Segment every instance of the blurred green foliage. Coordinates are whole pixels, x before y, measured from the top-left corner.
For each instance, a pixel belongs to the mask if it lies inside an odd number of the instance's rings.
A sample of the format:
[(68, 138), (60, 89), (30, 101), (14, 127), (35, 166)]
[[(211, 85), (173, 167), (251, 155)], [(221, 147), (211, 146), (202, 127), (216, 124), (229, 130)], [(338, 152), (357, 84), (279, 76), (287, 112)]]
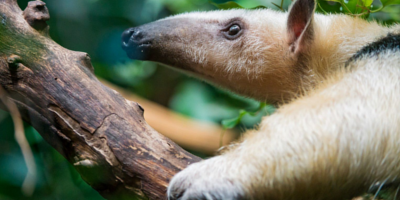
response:
[[(57, 42), (68, 49), (87, 52), (91, 55), (96, 75), (108, 80), (133, 92), (183, 114), (196, 119), (218, 123), (226, 119), (232, 119), (225, 122), (227, 129), (240, 124), (239, 129), (251, 128), (260, 121), (262, 116), (273, 111), (273, 107), (251, 100), (215, 88), (200, 81), (193, 79), (164, 67), (159, 67), (156, 63), (133, 61), (128, 59), (120, 47), (120, 36), (123, 30), (130, 27), (144, 24), (169, 15), (197, 10), (211, 10), (223, 6), (227, 8), (239, 5), (246, 8), (253, 8), (261, 5), (266, 7), (285, 10), (292, 1), (239, 0), (226, 4), (226, 0), (214, 0), (214, 5), (207, 0), (120, 0), (116, 1), (106, 0), (45, 0), (49, 9), (51, 17), (49, 23), (51, 37)], [(35, 156), (35, 160), (38, 167), (38, 179), (35, 192), (32, 196), (24, 196), (21, 191), (21, 186), (27, 172), (27, 169), (20, 150), (15, 141), (14, 137), (12, 120), (6, 112), (0, 110), (0, 169), (2, 173), (0, 177), (0, 200), (18, 200), (22, 199), (39, 200), (54, 199), (58, 200), (75, 199), (84, 199), (95, 200), (103, 198), (86, 184), (72, 167), (60, 154), (50, 147), (32, 127), (25, 125), (26, 134)], [(347, 13), (343, 8), (344, 4), (354, 14), (366, 11), (353, 2), (361, 2), (363, 6), (376, 10), (389, 3), (399, 4), (398, 0), (384, 0), (380, 1), (362, 0), (337, 0), (337, 2), (319, 1), (318, 12)], [(400, 9), (399, 5), (385, 7), (381, 12), (369, 14), (369, 19), (376, 19), (388, 24), (400, 21)], [(17, 0), (22, 9), (27, 5), (28, 0)], [(252, 110), (258, 112), (247, 112), (242, 109)]]
[[(208, 2), (213, 5), (219, 9), (223, 10), (234, 9), (243, 9), (246, 8), (233, 1), (229, 1), (224, 3), (217, 3), (210, 1)], [(248, 9), (263, 9), (268, 7), (261, 5), (258, 6), (250, 8)]]

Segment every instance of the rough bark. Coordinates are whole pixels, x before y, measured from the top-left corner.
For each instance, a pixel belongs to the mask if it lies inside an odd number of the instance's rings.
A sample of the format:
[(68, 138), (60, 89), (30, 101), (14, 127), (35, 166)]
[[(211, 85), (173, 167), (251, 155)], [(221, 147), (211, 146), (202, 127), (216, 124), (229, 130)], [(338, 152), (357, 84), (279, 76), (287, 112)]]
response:
[(136, 102), (143, 106), (146, 110), (144, 117), (147, 123), (160, 133), (169, 138), (181, 146), (181, 147), (208, 155), (214, 155), (222, 145), (227, 145), (236, 139), (237, 134), (230, 130), (225, 130), (215, 124), (207, 122), (190, 119), (180, 114), (174, 112), (162, 106), (138, 96), (129, 91), (125, 90), (106, 81), (99, 79), (103, 84), (108, 87), (115, 90), (119, 93), (126, 99)]
[(116, 92), (102, 85), (93, 74), (93, 68), (87, 53), (71, 51), (60, 46), (50, 39), (46, 22), (50, 17), (44, 2), (38, 1), (30, 2), (24, 13), (18, 6), (16, 0), (0, 0), (0, 84), (8, 93), (10, 99), (16, 103), (24, 120), (31, 124), (42, 136), (49, 143), (68, 160), (72, 163), (85, 181), (107, 199), (165, 199), (166, 188), (171, 177), (191, 163), (201, 160), (197, 157), (188, 153), (168, 139), (154, 131), (143, 119), (143, 108), (135, 102), (128, 101)]

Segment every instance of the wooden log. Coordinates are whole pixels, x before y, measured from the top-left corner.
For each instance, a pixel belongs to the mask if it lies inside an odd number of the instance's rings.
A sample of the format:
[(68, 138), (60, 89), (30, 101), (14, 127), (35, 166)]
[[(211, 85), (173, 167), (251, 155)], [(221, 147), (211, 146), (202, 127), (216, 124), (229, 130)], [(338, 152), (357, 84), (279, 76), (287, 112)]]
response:
[(44, 2), (40, 1), (30, 2), (24, 12), (18, 7), (16, 0), (0, 0), (0, 84), (7, 92), (11, 100), (15, 102), (24, 120), (31, 124), (42, 136), (49, 143), (69, 161), (73, 164), (84, 180), (107, 199), (165, 199), (166, 188), (171, 177), (191, 163), (200, 161), (201, 159), (185, 151), (170, 140), (156, 132), (143, 120), (143, 108), (135, 102), (128, 101), (115, 91), (104, 86), (94, 75), (89, 55), (85, 53), (68, 50), (60, 46), (50, 39), (48, 33), (48, 25), (44, 22), (50, 18)]

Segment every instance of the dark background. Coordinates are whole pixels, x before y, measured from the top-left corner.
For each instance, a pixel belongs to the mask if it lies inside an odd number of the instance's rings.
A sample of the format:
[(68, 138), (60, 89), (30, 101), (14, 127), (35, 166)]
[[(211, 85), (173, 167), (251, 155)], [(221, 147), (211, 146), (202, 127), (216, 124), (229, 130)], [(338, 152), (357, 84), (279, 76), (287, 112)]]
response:
[[(231, 94), (179, 73), (150, 62), (130, 61), (120, 47), (120, 38), (122, 31), (130, 27), (147, 23), (174, 14), (198, 10), (212, 10), (217, 8), (205, 0), (61, 0), (45, 0), (50, 12), (51, 19), (48, 23), (50, 27), (50, 35), (59, 44), (69, 49), (79, 51), (88, 52), (92, 59), (96, 75), (133, 92), (182, 114), (196, 119), (218, 123), (222, 120), (237, 116), (240, 109), (254, 109), (258, 107), (258, 102)], [(37, 179), (35, 193), (31, 196), (24, 196), (20, 189), (26, 175), (27, 169), (19, 147), (16, 143), (14, 137), (13, 123), (9, 115), (5, 111), (0, 111), (0, 200), (11, 200), (29, 199), (36, 200), (58, 199), (62, 200), (71, 199), (103, 199), (100, 195), (85, 183), (69, 163), (46, 143), (32, 127), (25, 125), (25, 132), (34, 154), (37, 166)], [(400, 21), (400, 7), (396, 5), (386, 9), (382, 12), (371, 15), (369, 19), (377, 19), (384, 23), (390, 24), (396, 21)], [(238, 128), (240, 130), (253, 127), (268, 110), (268, 107), (256, 117), (245, 116)], [(277, 10), (270, 1), (256, 0), (238, 0), (237, 3), (247, 8), (263, 5)], [(340, 5), (336, 4), (329, 5), (325, 2), (320, 2), (326, 12), (341, 12)], [(28, 0), (18, 0), (19, 5), (24, 9), (27, 4)], [(286, 8), (292, 1), (286, 0), (283, 7)], [(222, 0), (215, 0), (216, 4), (226, 2)], [(280, 4), (278, 0), (271, 1)]]

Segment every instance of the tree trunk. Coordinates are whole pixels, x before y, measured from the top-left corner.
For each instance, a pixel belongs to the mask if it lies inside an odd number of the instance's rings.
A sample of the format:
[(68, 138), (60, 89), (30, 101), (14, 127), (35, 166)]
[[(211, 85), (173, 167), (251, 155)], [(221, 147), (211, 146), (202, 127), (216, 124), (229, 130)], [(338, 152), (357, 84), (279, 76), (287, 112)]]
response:
[(60, 46), (50, 39), (48, 33), (48, 27), (45, 21), (49, 19), (49, 14), (44, 2), (38, 1), (31, 1), (23, 12), (18, 6), (16, 0), (0, 0), (0, 84), (7, 92), (11, 100), (15, 102), (24, 120), (31, 124), (42, 136), (52, 146), (73, 164), (84, 180), (107, 199), (166, 199), (166, 188), (171, 177), (191, 163), (200, 161), (201, 159), (185, 151), (167, 138), (157, 133), (144, 121), (143, 114), (144, 110), (139, 104), (127, 100), (113, 90), (102, 85), (94, 75), (92, 66), (88, 54), (81, 52), (70, 51)]

